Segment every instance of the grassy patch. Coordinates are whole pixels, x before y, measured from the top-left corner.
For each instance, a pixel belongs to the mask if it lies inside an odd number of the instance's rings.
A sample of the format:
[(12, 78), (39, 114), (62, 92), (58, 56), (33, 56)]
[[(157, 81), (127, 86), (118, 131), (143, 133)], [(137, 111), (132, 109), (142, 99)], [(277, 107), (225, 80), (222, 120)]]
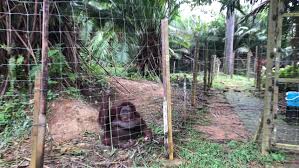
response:
[(209, 168), (224, 168), (222, 167), (233, 168), (259, 167), (261, 166), (270, 165), (274, 162), (280, 162), (284, 161), (285, 157), (283, 153), (273, 153), (267, 156), (262, 156), (259, 149), (258, 145), (254, 143), (250, 142), (239, 142), (233, 141), (223, 144), (212, 142), (201, 138), (200, 134), (194, 130), (188, 130), (192, 132), (185, 134), (185, 139), (189, 139), (190, 141), (179, 144), (178, 155), (185, 162), (179, 167), (184, 168), (198, 167)]
[[(212, 87), (218, 89), (222, 90), (226, 88), (233, 88), (243, 90), (247, 90), (251, 89), (254, 85), (254, 79), (252, 78), (248, 79), (247, 77), (238, 75), (234, 75), (232, 79), (229, 75), (221, 74), (219, 74), (218, 76), (214, 78), (213, 84)], [(184, 80), (184, 76), (186, 76), (187, 85), (188, 84), (192, 85), (191, 84), (193, 79), (193, 77), (191, 73), (172, 73), (170, 77), (171, 81), (171, 82), (176, 83), (182, 84)], [(203, 74), (199, 73), (199, 74), (197, 79), (199, 83), (203, 83)]]
[(254, 79), (250, 78), (249, 80), (247, 77), (236, 75), (232, 76), (234, 77), (232, 79), (230, 76), (223, 74), (221, 74), (216, 77), (215, 78), (213, 82), (213, 88), (219, 89), (232, 88), (243, 90), (247, 90), (251, 89), (254, 85)]
[[(267, 156), (262, 156), (260, 152), (260, 146), (252, 142), (242, 142), (232, 141), (225, 143), (219, 143), (208, 140), (202, 137), (202, 134), (194, 129), (194, 125), (199, 125), (198, 120), (206, 115), (206, 109), (202, 109), (193, 114), (196, 115), (188, 120), (188, 121), (179, 132), (174, 134), (175, 150), (175, 158), (179, 159), (182, 163), (177, 165), (177, 167), (184, 168), (191, 168), (195, 167), (200, 168), (237, 168), (262, 167), (266, 165), (272, 165), (275, 163), (282, 163), (285, 159), (285, 155), (282, 153), (272, 153)], [(165, 151), (163, 146), (156, 143), (149, 143), (144, 145), (142, 150), (146, 151), (146, 153), (136, 157), (134, 157), (134, 163), (136, 167), (164, 167), (169, 162), (165, 162)], [(161, 126), (150, 125), (156, 135), (163, 136), (163, 130)]]

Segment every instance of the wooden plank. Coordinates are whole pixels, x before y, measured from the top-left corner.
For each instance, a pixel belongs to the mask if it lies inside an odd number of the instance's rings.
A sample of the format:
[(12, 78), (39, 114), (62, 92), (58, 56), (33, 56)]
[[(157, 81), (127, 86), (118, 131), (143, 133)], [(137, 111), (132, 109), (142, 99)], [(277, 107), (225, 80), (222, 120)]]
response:
[[(169, 58), (169, 48), (168, 29), (168, 19), (163, 19), (161, 23), (161, 27), (162, 45), (162, 57), (163, 75), (163, 79), (164, 97), (165, 103), (162, 104), (166, 107), (166, 113), (162, 114), (166, 117), (163, 118), (167, 118), (167, 121), (164, 120), (164, 124), (166, 122), (165, 126), (164, 126), (164, 133), (166, 138), (167, 136), (167, 141), (165, 141), (167, 149), (169, 156), (169, 160), (173, 160), (174, 158), (174, 149), (173, 145), (172, 128), (172, 120), (171, 93), (170, 75)], [(165, 127), (166, 125), (168, 127), (166, 128)], [(165, 130), (167, 130), (167, 132), (165, 132)]]
[(281, 16), (284, 17), (299, 17), (299, 13), (298, 12), (294, 12), (292, 13), (285, 13)]
[(277, 81), (277, 83), (299, 83), (299, 78), (278, 78)]
[(264, 106), (262, 119), (263, 119), (262, 127), (263, 125), (262, 134), (262, 145), (261, 150), (263, 155), (268, 154), (269, 148), (270, 150), (271, 139), (272, 125), (273, 120), (271, 108), (272, 100), (272, 74), (273, 60), (274, 52), (273, 54), (274, 49), (276, 46), (275, 41), (276, 37), (275, 36), (277, 27), (277, 21), (278, 21), (277, 17), (273, 17), (278, 15), (278, 5), (276, 1), (277, 0), (270, 0), (270, 6), (268, 16), (268, 32), (267, 51), (266, 80), (265, 89)]
[(280, 143), (277, 143), (273, 144), (273, 147), (280, 149), (289, 150), (293, 152), (299, 152), (299, 145), (286, 144)]
[(198, 54), (199, 41), (197, 40), (194, 52), (193, 69), (193, 78), (192, 83), (191, 100), (191, 105), (194, 106), (196, 105), (196, 96), (198, 84), (197, 77), (198, 79), (198, 68), (199, 52)]

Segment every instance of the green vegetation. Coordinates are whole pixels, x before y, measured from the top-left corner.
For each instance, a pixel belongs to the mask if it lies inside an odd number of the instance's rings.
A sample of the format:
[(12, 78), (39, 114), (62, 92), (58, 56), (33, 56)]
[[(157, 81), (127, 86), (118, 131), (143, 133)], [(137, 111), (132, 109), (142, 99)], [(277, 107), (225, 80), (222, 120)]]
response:
[(222, 74), (220, 74), (217, 78), (216, 76), (213, 82), (213, 88), (222, 89), (230, 88), (240, 90), (247, 90), (252, 89), (253, 85), (254, 87), (254, 82), (253, 78), (248, 79), (247, 77), (242, 76), (238, 75), (234, 75), (232, 79), (230, 76)]
[(27, 108), (29, 107), (28, 103), (28, 99), (25, 94), (23, 94), (18, 97), (4, 101), (0, 99), (0, 149), (10, 144), (13, 140), (17, 138), (21, 138), (23, 135), (28, 133), (30, 129), (31, 125), (31, 120), (28, 115), (29, 109), (33, 109), (31, 108)]
[[(222, 73), (220, 74), (214, 78), (212, 87), (221, 90), (231, 88), (231, 89), (244, 90), (251, 90), (254, 85), (254, 79), (252, 78), (248, 79), (247, 77), (239, 75), (233, 75), (233, 78), (232, 78), (228, 75)], [(190, 73), (172, 73), (170, 77), (171, 81), (171, 82), (181, 84), (183, 84), (184, 78), (185, 75), (186, 77), (186, 79), (187, 85), (191, 85), (193, 78), (192, 74)], [(197, 79), (199, 83), (202, 83), (203, 81), (203, 74), (199, 74), (198, 78)]]
[[(219, 143), (204, 139), (201, 133), (194, 129), (194, 125), (197, 124), (206, 125), (208, 121), (206, 121), (207, 109), (202, 109), (197, 111), (193, 117), (189, 119), (187, 123), (181, 128), (179, 128), (179, 134), (174, 134), (176, 157), (179, 161), (176, 166), (182, 168), (191, 168), (195, 167), (210, 168), (239, 168), (262, 167), (266, 165), (270, 166), (274, 164), (284, 163), (286, 155), (280, 152), (272, 152), (266, 156), (262, 156), (260, 152), (260, 147), (258, 144), (251, 142), (245, 142), (231, 141), (223, 143)], [(150, 151), (145, 155), (134, 158), (135, 166), (150, 167), (166, 167), (169, 163), (160, 158), (166, 157), (163, 154), (164, 148), (154, 143), (148, 143), (143, 146), (145, 151)], [(163, 135), (163, 129), (161, 126), (151, 125), (150, 126), (157, 135)]]
[(288, 65), (284, 68), (280, 68), (279, 71), (279, 77), (282, 78), (299, 78), (299, 67), (298, 65), (292, 66)]
[[(255, 51), (255, 47), (264, 45), (266, 41), (267, 23), (267, 1), (252, 12), (249, 4), (244, 5), (238, 0), (217, 0), (221, 5), (221, 11), (216, 11), (216, 17), (206, 23), (201, 15), (183, 18), (183, 14), (179, 12), (182, 4), (198, 6), (205, 4), (211, 4), (213, 0), (100, 0), (62, 1), (55, 0), (50, 3), (49, 38), (49, 57), (48, 100), (53, 100), (65, 94), (76, 99), (84, 99), (84, 96), (94, 97), (101, 94), (106, 89), (107, 79), (116, 76), (136, 80), (144, 79), (155, 81), (159, 81), (161, 77), (161, 18), (169, 18), (169, 45), (170, 59), (177, 62), (176, 72), (184, 71), (190, 73), (177, 73), (171, 74), (171, 82), (181, 85), (186, 74), (188, 88), (191, 86), (192, 78), (191, 71), (196, 51), (198, 51), (201, 70), (204, 56), (209, 57), (215, 55), (224, 63), (224, 57), (225, 41), (229, 35), (234, 38), (234, 45), (229, 49), (241, 53)], [(41, 33), (42, 5), (36, 5), (32, 0), (27, 2), (15, 1), (0, 1), (0, 69), (0, 149), (29, 133), (31, 122), (35, 76), (41, 67)], [(274, 153), (266, 157), (261, 157), (256, 144), (250, 143), (230, 142), (226, 144), (219, 144), (202, 139), (199, 133), (192, 129), (192, 125), (186, 125), (182, 134), (177, 136), (178, 146), (177, 153), (184, 161), (183, 167), (235, 167), (240, 167), (252, 164), (264, 165), (276, 161), (282, 161), (284, 157), (281, 153)], [(221, 90), (228, 88), (242, 90), (250, 90), (253, 85), (253, 80), (240, 75), (235, 75), (231, 78), (220, 73), (214, 80), (212, 87)], [(163, 147), (159, 144), (145, 144), (148, 155), (141, 155), (135, 158), (136, 165), (159, 167), (163, 164), (158, 161), (163, 153)], [(285, 26), (283, 31), (282, 52), (287, 48), (299, 48), (294, 36), (299, 34), (299, 29), (294, 29), (293, 25), (298, 25), (298, 19), (287, 18), (283, 20)], [(297, 65), (280, 69), (280, 78), (299, 77), (299, 69)], [(232, 23), (239, 23), (235, 27), (231, 25), (230, 33), (226, 34), (226, 19), (232, 13), (236, 13), (236, 20)], [(288, 13), (298, 10), (299, 1), (291, 0), (285, 3)], [(163, 129), (155, 124), (151, 125), (155, 134), (162, 136)], [(203, 83), (203, 75), (199, 74), (198, 79), (199, 83)], [(283, 56), (289, 56), (294, 53), (285, 52)], [(227, 14), (222, 13), (222, 9), (227, 9)], [(98, 93), (88, 88), (97, 88)], [(187, 138), (188, 142), (181, 142)], [(35, 17), (29, 18), (28, 14)], [(246, 2), (256, 2), (251, 0)], [(191, 11), (182, 11), (187, 13)]]
[[(230, 168), (232, 167), (237, 168), (242, 168), (258, 166), (270, 165), (274, 163), (281, 162), (285, 160), (285, 155), (282, 153), (272, 153), (267, 156), (262, 156), (258, 145), (252, 142), (241, 142), (231, 141), (227, 143), (222, 144), (214, 142), (204, 139), (200, 133), (193, 129), (192, 123), (195, 123), (191, 121), (186, 126), (188, 129), (185, 130), (176, 137), (176, 144), (179, 158), (183, 161), (183, 164), (178, 167), (185, 168), (197, 167), (214, 168), (221, 168), (225, 167)], [(205, 111), (201, 111), (203, 112), (197, 113), (197, 115), (205, 115)]]

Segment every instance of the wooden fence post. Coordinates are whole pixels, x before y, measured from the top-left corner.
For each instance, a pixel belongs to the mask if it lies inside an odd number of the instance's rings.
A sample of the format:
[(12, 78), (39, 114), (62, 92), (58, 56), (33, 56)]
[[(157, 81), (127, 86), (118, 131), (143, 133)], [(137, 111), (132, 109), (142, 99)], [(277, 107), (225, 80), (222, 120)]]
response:
[(230, 73), (229, 75), (232, 77), (230, 78), (233, 78), (234, 70), (235, 58), (235, 54), (237, 53), (233, 52), (231, 59), (231, 67), (230, 70), (231, 68)]
[(176, 61), (174, 61), (173, 64), (173, 73), (177, 72), (176, 71)]
[[(38, 115), (38, 121), (35, 121), (33, 126), (33, 130), (36, 133), (33, 138), (33, 142), (34, 142), (32, 150), (32, 155), (30, 167), (34, 168), (39, 167), (37, 168), (43, 167), (44, 155), (44, 144), (45, 140), (46, 122), (46, 116), (47, 104), (46, 99), (47, 101), (48, 69), (48, 36), (49, 14), (49, 2), (48, 0), (44, 0), (43, 3), (43, 11), (42, 34), (42, 61), (41, 74), (37, 75), (35, 88), (36, 88), (34, 97), (35, 105), (35, 119), (37, 119), (36, 115), (37, 117)], [(41, 92), (39, 93), (36, 92)]]
[(211, 86), (209, 87), (212, 87), (213, 81), (215, 77), (217, 67), (216, 69), (216, 66), (217, 62), (216, 64), (217, 60), (216, 61), (217, 57), (216, 55), (212, 55), (212, 63), (211, 74), (212, 72), (211, 76), (211, 80), (209, 85)]
[(251, 69), (250, 67), (251, 63), (251, 58), (253, 55), (251, 51), (250, 50), (247, 54), (247, 78), (250, 79)]
[[(277, 116), (279, 105), (278, 107), (279, 97), (279, 89), (277, 81), (279, 77), (280, 61), (281, 52), (280, 50), (281, 46), (282, 34), (282, 24), (283, 18), (282, 16), (284, 12), (284, 6), (283, 1), (280, 0), (278, 6), (278, 15), (277, 26), (277, 30), (276, 28), (277, 35), (276, 39), (275, 44), (276, 45), (274, 50), (275, 56), (275, 73), (274, 78), (273, 103), (273, 115), (275, 119)], [(276, 131), (274, 131), (274, 136), (273, 143), (276, 143)], [(273, 125), (273, 129), (276, 130), (275, 127), (274, 122)]]
[(257, 60), (258, 56), (258, 46), (256, 46), (255, 53), (254, 67), (254, 73), (256, 73), (257, 68), (257, 64), (258, 58)]
[(32, 149), (32, 155), (31, 160), (30, 167), (34, 168), (39, 167), (43, 167), (44, 161), (44, 146), (45, 142), (46, 122), (47, 102), (48, 80), (48, 49), (49, 51), (48, 42), (48, 35), (49, 35), (48, 31), (49, 23), (49, 0), (43, 0), (43, 14), (42, 37), (42, 66), (40, 74), (37, 75), (36, 82), (34, 100), (35, 101), (34, 106), (34, 117), (35, 121), (33, 123), (32, 131), (34, 132), (33, 136), (33, 141), (34, 143)]
[(197, 40), (194, 52), (193, 70), (193, 73), (192, 88), (191, 105), (194, 106), (196, 105), (196, 95), (198, 83), (197, 81), (198, 73), (198, 66), (199, 62), (198, 64), (199, 56), (199, 41)]
[(254, 83), (256, 87), (257, 85), (257, 74), (258, 60), (258, 46), (256, 46), (255, 52), (254, 67)]
[(277, 0), (270, 0), (270, 5), (268, 19), (269, 17), (268, 30), (267, 55), (266, 84), (265, 90), (264, 107), (263, 116), (262, 143), (262, 154), (268, 154), (271, 144), (271, 140), (273, 125), (273, 117), (272, 104), (273, 84), (272, 79), (272, 75), (273, 59), (277, 53), (276, 54), (275, 49), (277, 46), (277, 38), (279, 32), (281, 28), (281, 24), (278, 24), (278, 19), (279, 13)]
[(187, 78), (185, 73), (184, 77), (183, 90), (184, 94), (184, 98), (183, 113), (183, 122), (186, 122), (187, 118), (187, 89), (186, 84), (187, 86), (186, 82), (186, 78)]
[(207, 41), (206, 44), (206, 48), (204, 50), (204, 75), (203, 79), (204, 83), (204, 91), (206, 95), (206, 91), (208, 90), (208, 52), (209, 54), (208, 48)]
[(32, 153), (31, 164), (30, 166), (31, 168), (36, 167), (42, 167), (41, 159), (42, 151), (40, 151), (38, 143), (38, 135), (39, 117), (40, 111), (41, 89), (40, 91), (41, 85), (41, 74), (39, 71), (36, 75), (35, 79), (34, 90), (34, 111), (33, 116), (32, 135)]
[(172, 117), (171, 96), (171, 92), (170, 77), (169, 56), (169, 50), (168, 29), (168, 19), (163, 19), (161, 22), (161, 26), (162, 52), (162, 56), (163, 76), (163, 80), (164, 96), (163, 109), (166, 111), (163, 111), (164, 124), (165, 146), (167, 149), (169, 157), (169, 160), (173, 160), (174, 149), (172, 133)]

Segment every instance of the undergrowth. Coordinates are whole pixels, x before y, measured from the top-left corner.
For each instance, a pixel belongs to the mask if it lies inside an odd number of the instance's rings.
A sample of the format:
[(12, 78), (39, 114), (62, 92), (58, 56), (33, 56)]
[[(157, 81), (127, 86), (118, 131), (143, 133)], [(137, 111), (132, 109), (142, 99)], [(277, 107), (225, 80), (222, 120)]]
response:
[(24, 111), (28, 110), (29, 105), (28, 104), (29, 101), (27, 100), (26, 95), (21, 95), (16, 98), (12, 98), (8, 100), (4, 101), (0, 101), (0, 129), (1, 127), (0, 134), (0, 149), (4, 148), (5, 147), (10, 144), (13, 140), (21, 138), (23, 135), (29, 132), (31, 125), (31, 120), (27, 113)]

